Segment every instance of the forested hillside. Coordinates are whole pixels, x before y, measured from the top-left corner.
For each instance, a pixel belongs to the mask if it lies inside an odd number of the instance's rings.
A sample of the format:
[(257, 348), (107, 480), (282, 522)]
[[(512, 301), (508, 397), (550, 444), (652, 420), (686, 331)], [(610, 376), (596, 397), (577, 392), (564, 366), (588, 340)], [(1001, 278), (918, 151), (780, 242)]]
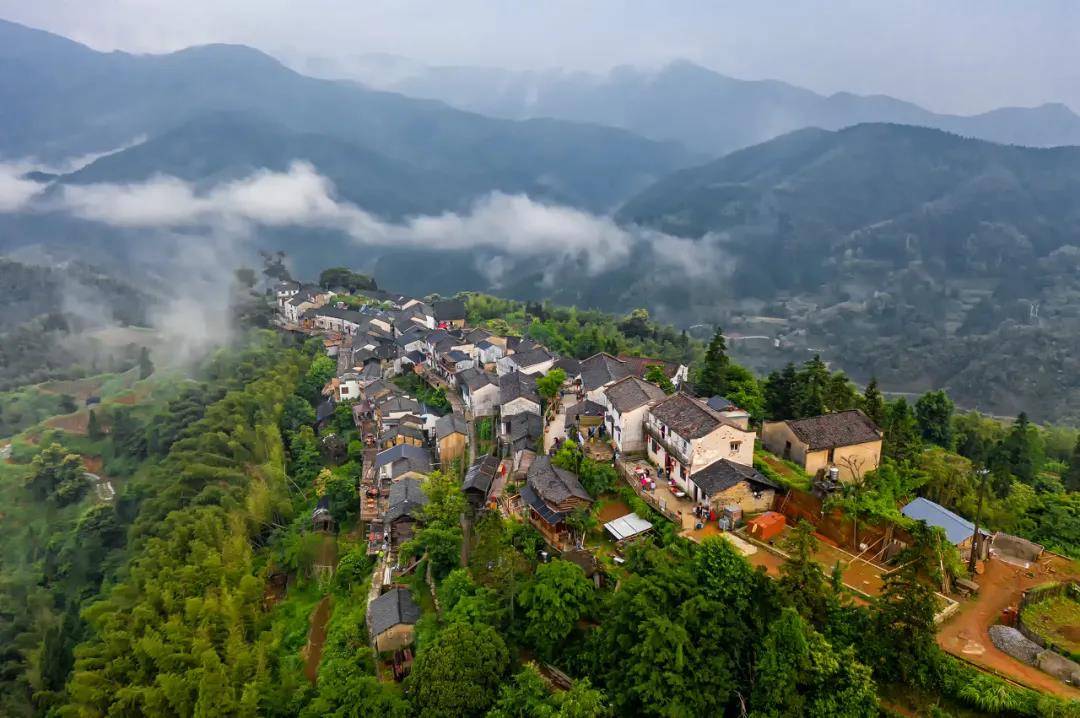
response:
[[(922, 128), (888, 125), (862, 125), (835, 132), (804, 130), (734, 154), (707, 165), (675, 174), (629, 202), (619, 216), (698, 240), (703, 252), (717, 246), (732, 259), (731, 279), (720, 286), (721, 306), (735, 306), (724, 325), (738, 333), (778, 336), (795, 351), (814, 347), (864, 381), (874, 374), (890, 389), (917, 392), (944, 385), (962, 405), (1007, 415), (1027, 409), (1038, 418), (1076, 420), (1078, 396), (1075, 340), (1080, 334), (1075, 236), (1080, 220), (1073, 197), (1080, 188), (1080, 150), (1073, 148), (1035, 149), (996, 145)], [(762, 351), (752, 355), (755, 362), (776, 364), (782, 354)], [(762, 315), (780, 320), (768, 326), (753, 319)]]
[(971, 116), (940, 114), (886, 95), (863, 96), (841, 91), (827, 96), (777, 80), (740, 80), (687, 61), (675, 61), (656, 69), (622, 66), (603, 74), (562, 71), (518, 71), (496, 68), (466, 67), (430, 67), (398, 57), (400, 68), (390, 68), (377, 57), (367, 68), (360, 57), (360, 67), (315, 68), (326, 77), (353, 77), (374, 87), (444, 101), (456, 107), (506, 118), (550, 117), (598, 123), (623, 128), (653, 139), (679, 141), (689, 148), (717, 156), (808, 126), (832, 130), (864, 122), (896, 122), (936, 128), (991, 141), (1032, 146), (1074, 145), (1080, 143), (1080, 118), (1066, 106), (1052, 103), (1030, 108), (1006, 107)]
[[(161, 135), (207, 115), (233, 112), (256, 126), (269, 122), (289, 128), (288, 146), (299, 158), (329, 159), (331, 173), (341, 162), (325, 149), (334, 146), (373, 165), (396, 167), (392, 175), (422, 171), (447, 177), (449, 184), (427, 183), (413, 187), (415, 205), (428, 212), (449, 209), (445, 188), (456, 189), (456, 200), (493, 190), (523, 192), (578, 206), (607, 209), (652, 180), (689, 162), (692, 156), (678, 145), (653, 142), (619, 129), (550, 120), (521, 122), (493, 119), (453, 109), (439, 103), (369, 90), (353, 83), (325, 81), (299, 75), (255, 49), (233, 44), (195, 47), (159, 57), (99, 52), (54, 35), (0, 20), (0, 106), (19, 109), (0, 114), (0, 156), (58, 162), (91, 153), (108, 152)], [(220, 126), (212, 133), (202, 132), (208, 159), (217, 151), (233, 158), (236, 132)], [(119, 182), (144, 165), (145, 150), (124, 161), (114, 160), (98, 176)], [(258, 167), (274, 164), (283, 150), (272, 142), (258, 146), (249, 141), (244, 147), (260, 149), (250, 160)], [(366, 190), (361, 205), (382, 215), (384, 191), (357, 183), (352, 191)], [(152, 146), (166, 153), (159, 161), (169, 162), (168, 143), (181, 141), (175, 137)]]
[[(0, 466), (4, 500), (20, 517), (0, 525), (5, 550), (0, 566), (0, 637), (4, 638), (3, 710), (12, 715), (320, 716), (331, 715), (509, 716), (522, 714), (590, 718), (624, 715), (697, 715), (749, 708), (762, 713), (878, 715), (880, 698), (916, 690), (926, 705), (1012, 716), (1074, 715), (1065, 703), (992, 680), (944, 654), (934, 641), (934, 599), (926, 578), (957, 569), (932, 532), (922, 536), (886, 581), (880, 601), (860, 604), (812, 558), (810, 528), (799, 528), (784, 548), (791, 557), (774, 581), (755, 569), (724, 539), (692, 543), (627, 487), (618, 490), (616, 472), (567, 444), (551, 460), (577, 472), (604, 503), (624, 502), (658, 526), (654, 537), (625, 550), (625, 564), (607, 563), (619, 580), (597, 588), (573, 562), (541, 560), (542, 538), (529, 524), (493, 511), (478, 515), (467, 536), (458, 521), (467, 507), (456, 476), (435, 471), (423, 483), (425, 525), (401, 551), (421, 565), (403, 579), (422, 608), (412, 673), (400, 687), (380, 673), (364, 627), (372, 564), (356, 527), (363, 449), (347, 402), (316, 435), (314, 406), (335, 370), (320, 338), (292, 348), (286, 339), (262, 333), (206, 359), (188, 382), (152, 373), (134, 405), (108, 399), (89, 426), (71, 432), (32, 428), (15, 440), (11, 462)], [(873, 386), (863, 393), (817, 359), (760, 379), (730, 360), (720, 334), (707, 346), (636, 311), (622, 317), (476, 295), (465, 297), (469, 323), (500, 332), (520, 332), (570, 357), (604, 351), (693, 362), (694, 391), (735, 397), (756, 419), (792, 417), (859, 407), (886, 428), (886, 464), (832, 504), (865, 522), (902, 521), (897, 506), (920, 494), (970, 516), (977, 489), (973, 465), (989, 465), (993, 472), (983, 509), (983, 525), (1018, 532), (1066, 554), (1080, 555), (1077, 482), (1080, 454), (1075, 430), (1034, 427), (1023, 416), (1011, 427), (975, 415), (958, 415), (943, 393), (887, 403)], [(311, 530), (311, 512), (320, 496), (336, 521), (336, 534)], [(81, 472), (87, 456), (117, 490), (114, 500)], [(548, 663), (567, 673), (569, 690), (550, 692)], [(585, 515), (582, 529), (595, 541), (602, 535), (596, 517)]]

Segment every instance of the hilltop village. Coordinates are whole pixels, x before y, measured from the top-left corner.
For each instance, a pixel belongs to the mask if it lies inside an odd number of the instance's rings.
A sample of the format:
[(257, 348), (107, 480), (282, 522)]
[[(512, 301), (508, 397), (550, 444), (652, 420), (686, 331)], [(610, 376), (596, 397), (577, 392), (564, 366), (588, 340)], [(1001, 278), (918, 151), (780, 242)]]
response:
[[(355, 487), (360, 504), (358, 522), (375, 563), (367, 612), (368, 639), (399, 680), (410, 672), (417, 627), (427, 609), (410, 576), (421, 563), (415, 541), (435, 512), (429, 506), (441, 489), (429, 487), (432, 474), (456, 487), (466, 499), (459, 518), (464, 537), (460, 565), (468, 565), (469, 535), (488, 512), (533, 527), (544, 542), (535, 558), (542, 563), (557, 558), (576, 564), (596, 587), (619, 582), (630, 547), (652, 536), (681, 537), (697, 543), (719, 536), (761, 572), (781, 580), (795, 550), (818, 566), (850, 600), (869, 605), (883, 595), (905, 558), (931, 535), (938, 546), (935, 562), (972, 568), (935, 572), (933, 588), (938, 645), (969, 664), (1033, 688), (1075, 699), (1080, 667), (1017, 620), (1021, 607), (1036, 600), (1031, 590), (1052, 580), (1067, 593), (1076, 565), (1024, 538), (991, 531), (922, 496), (903, 504), (896, 521), (863, 521), (849, 499), (868, 474), (881, 468), (884, 430), (860, 408), (788, 420), (752, 422), (751, 414), (722, 395), (697, 395), (693, 367), (657, 358), (599, 353), (581, 359), (558, 355), (531, 337), (497, 333), (469, 321), (468, 297), (427, 300), (374, 289), (351, 291), (283, 282), (274, 289), (278, 326), (285, 331), (318, 338), (337, 369), (324, 385), (314, 421), (323, 442), (334, 442), (340, 416), (349, 416), (362, 446), (362, 472)], [(325, 498), (311, 516), (313, 530), (335, 531)], [(545, 675), (557, 683), (569, 681), (555, 666), (546, 664)], [(433, 600), (438, 600), (430, 559), (424, 566)]]

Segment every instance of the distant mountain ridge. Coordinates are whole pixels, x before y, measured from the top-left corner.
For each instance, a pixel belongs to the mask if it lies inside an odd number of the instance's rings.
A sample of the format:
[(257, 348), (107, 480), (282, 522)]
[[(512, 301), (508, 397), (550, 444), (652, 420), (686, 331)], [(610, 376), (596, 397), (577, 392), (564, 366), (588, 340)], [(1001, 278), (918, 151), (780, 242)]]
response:
[[(714, 307), (731, 307), (723, 326), (745, 334), (769, 333), (791, 347), (790, 358), (816, 350), (864, 380), (875, 374), (888, 386), (913, 391), (946, 385), (962, 403), (1008, 415), (1025, 409), (1042, 418), (1080, 419), (1080, 310), (1080, 147), (1032, 148), (994, 144), (921, 127), (866, 123), (837, 131), (801, 130), (668, 177), (623, 205), (618, 218), (703, 242), (716, 244), (732, 258), (734, 269), (728, 281), (698, 286), (683, 281), (685, 307), (711, 296)], [(754, 325), (754, 314), (784, 318), (782, 325)], [(767, 352), (753, 359), (774, 363), (782, 354)]]
[(692, 150), (719, 156), (808, 126), (831, 130), (866, 122), (885, 122), (925, 126), (1000, 143), (1042, 147), (1080, 144), (1080, 117), (1063, 104), (1048, 103), (1034, 108), (1007, 107), (969, 116), (935, 113), (917, 105), (885, 95), (859, 95), (843, 92), (825, 96), (778, 80), (740, 80), (686, 61), (673, 62), (655, 71), (622, 65), (604, 75), (556, 71), (517, 71), (472, 67), (430, 67), (406, 60), (378, 57), (368, 62), (362, 57), (335, 64), (327, 60), (312, 63), (314, 70), (328, 76), (348, 76), (374, 86), (412, 96), (441, 100), (455, 107), (511, 119), (548, 117), (616, 126), (656, 140), (679, 141)]
[[(243, 46), (213, 45), (190, 48), (166, 55), (133, 55), (120, 52), (102, 53), (57, 36), (0, 20), (0, 157), (36, 157), (46, 161), (111, 150), (139, 137), (158, 137), (208, 115), (230, 114), (256, 122), (272, 122), (293, 136), (294, 144), (326, 137), (402, 165), (401, 172), (420, 171), (447, 178), (449, 184), (473, 195), (489, 191), (526, 192), (537, 197), (594, 210), (607, 210), (669, 171), (690, 164), (695, 158), (678, 144), (651, 141), (619, 129), (555, 120), (510, 121), (485, 117), (434, 102), (363, 88), (354, 83), (319, 80), (298, 74), (262, 52)], [(418, 185), (415, 204), (430, 212), (458, 206), (442, 197), (422, 197)], [(362, 203), (377, 214), (382, 210), (377, 201)]]

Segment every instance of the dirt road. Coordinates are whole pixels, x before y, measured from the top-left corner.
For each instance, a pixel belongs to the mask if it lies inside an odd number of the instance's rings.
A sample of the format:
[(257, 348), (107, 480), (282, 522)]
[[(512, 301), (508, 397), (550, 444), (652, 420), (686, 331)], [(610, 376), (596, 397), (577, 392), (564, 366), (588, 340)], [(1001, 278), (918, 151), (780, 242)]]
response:
[(308, 642), (304, 650), (304, 674), (313, 685), (317, 679), (318, 670), (326, 638), (326, 628), (332, 613), (332, 597), (328, 594), (317, 605), (311, 616), (310, 623)]
[(988, 628), (999, 621), (1002, 610), (1009, 606), (1017, 606), (1023, 590), (1046, 582), (1065, 578), (1070, 568), (1067, 562), (1054, 557), (1027, 570), (993, 559), (987, 562), (985, 573), (975, 579), (980, 586), (979, 598), (961, 603), (959, 611), (942, 625), (938, 634), (938, 643), (945, 650), (980, 667), (1010, 678), (1033, 689), (1074, 700), (1080, 700), (1080, 690), (1070, 687), (1034, 667), (1023, 663), (997, 649), (989, 639)]

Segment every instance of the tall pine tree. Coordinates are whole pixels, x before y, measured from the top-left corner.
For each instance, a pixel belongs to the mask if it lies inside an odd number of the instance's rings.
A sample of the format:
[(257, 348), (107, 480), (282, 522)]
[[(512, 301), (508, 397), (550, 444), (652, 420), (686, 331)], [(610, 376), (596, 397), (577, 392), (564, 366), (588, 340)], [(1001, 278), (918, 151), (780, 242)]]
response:
[(1068, 468), (1063, 477), (1063, 482), (1067, 491), (1080, 491), (1080, 437), (1079, 435), (1071, 457)]
[(697, 390), (699, 395), (705, 396), (724, 395), (727, 390), (727, 375), (730, 361), (726, 351), (726, 342), (721, 329), (717, 328), (708, 346), (697, 380)]
[(866, 387), (863, 397), (863, 409), (867, 416), (879, 427), (883, 427), (886, 425), (887, 417), (885, 401), (883, 395), (879, 389), (876, 377), (872, 377)]

